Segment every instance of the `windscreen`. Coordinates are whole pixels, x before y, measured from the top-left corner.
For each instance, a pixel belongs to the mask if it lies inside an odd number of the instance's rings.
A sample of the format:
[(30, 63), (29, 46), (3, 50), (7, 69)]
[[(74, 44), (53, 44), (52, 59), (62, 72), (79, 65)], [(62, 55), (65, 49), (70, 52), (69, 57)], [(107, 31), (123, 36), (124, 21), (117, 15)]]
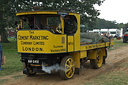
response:
[(51, 30), (55, 31), (58, 26), (62, 27), (59, 25), (61, 24), (61, 20), (59, 15), (26, 15), (24, 16), (20, 16), (20, 18), (22, 22), (22, 24), (19, 24), (23, 26), (21, 26), (23, 30), (24, 29), (42, 29), (45, 30), (43, 29)]

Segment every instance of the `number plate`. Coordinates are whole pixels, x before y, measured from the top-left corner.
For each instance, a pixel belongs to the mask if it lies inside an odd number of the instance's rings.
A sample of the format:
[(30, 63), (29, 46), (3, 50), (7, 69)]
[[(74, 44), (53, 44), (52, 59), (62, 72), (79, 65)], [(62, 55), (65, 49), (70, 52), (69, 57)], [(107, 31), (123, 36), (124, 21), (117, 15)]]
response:
[(28, 63), (39, 64), (39, 60), (28, 60)]

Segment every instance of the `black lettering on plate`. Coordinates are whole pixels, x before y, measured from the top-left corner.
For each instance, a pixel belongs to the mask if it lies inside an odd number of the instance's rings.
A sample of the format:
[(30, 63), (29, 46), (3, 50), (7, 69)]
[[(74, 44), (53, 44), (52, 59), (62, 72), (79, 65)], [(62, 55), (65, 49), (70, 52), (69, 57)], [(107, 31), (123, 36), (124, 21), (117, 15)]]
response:
[(34, 34), (34, 31), (29, 31), (29, 34)]
[(58, 46), (54, 45), (53, 44), (53, 48), (63, 48), (63, 45)]
[(43, 48), (35, 47), (22, 47), (22, 50), (25, 51), (43, 51)]
[(73, 45), (73, 42), (68, 42), (68, 45)]

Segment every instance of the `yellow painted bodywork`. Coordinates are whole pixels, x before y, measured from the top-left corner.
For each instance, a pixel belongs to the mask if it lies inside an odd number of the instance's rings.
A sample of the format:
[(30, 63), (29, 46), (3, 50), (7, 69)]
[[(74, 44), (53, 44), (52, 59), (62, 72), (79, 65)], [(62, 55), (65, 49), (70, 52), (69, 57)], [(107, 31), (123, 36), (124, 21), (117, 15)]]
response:
[(73, 53), (74, 49), (74, 41), (73, 36), (68, 36), (68, 52), (71, 52), (72, 51)]
[(106, 47), (106, 43), (101, 43), (97, 44), (93, 44), (83, 45), (80, 46), (80, 51), (87, 50), (95, 49), (99, 48)]
[(80, 58), (84, 58), (87, 57), (87, 51), (81, 51), (80, 54)]
[[(89, 58), (87, 59), (96, 59), (97, 55), (98, 49), (93, 49), (95, 50), (89, 50)], [(103, 56), (107, 56), (105, 52), (105, 49), (107, 48), (100, 48), (101, 51)]]
[(72, 56), (74, 61), (75, 61), (75, 66), (76, 68), (80, 68), (80, 52), (75, 52), (68, 54)]
[(101, 48), (102, 50), (103, 56), (107, 56), (105, 50), (107, 48)]
[[(52, 41), (48, 41), (48, 42), (52, 42), (56, 41), (56, 43), (53, 44), (56, 46), (60, 45), (57, 43), (59, 39), (57, 39), (58, 38), (62, 38), (62, 36), (64, 36), (65, 42), (67, 42), (65, 45), (65, 47), (63, 47), (63, 50), (65, 49), (65, 51), (62, 51), (58, 52), (56, 49), (55, 52), (51, 52), (54, 53), (67, 52), (79, 51), (80, 49), (80, 15), (76, 13), (68, 13), (68, 15), (74, 15), (76, 17), (77, 21), (77, 30), (75, 34), (73, 35), (71, 35), (67, 36), (69, 35), (64, 34), (64, 26), (64, 21), (61, 15), (60, 17), (62, 29), (62, 31), (63, 32), (61, 33), (65, 35), (60, 35), (53, 34), (47, 31), (45, 34), (46, 35), (54, 37), (54, 38), (50, 40)], [(26, 52), (20, 49), (23, 49), (24, 46), (19, 43), (22, 41), (18, 40), (18, 52), (33, 53), (51, 53), (50, 50), (53, 49), (53, 46), (48, 44), (44, 46), (40, 49), (44, 49), (43, 52), (38, 51), (38, 52), (31, 51), (33, 52), (28, 51)], [(20, 12), (15, 15), (18, 16), (31, 15), (36, 14), (40, 14), (44, 15), (42, 14), (53, 15), (57, 15), (57, 14), (59, 15), (57, 11), (32, 11), (28, 12)], [(23, 35), (25, 36), (22, 30), (22, 33), (20, 29), (17, 34), (19, 35)], [(46, 31), (44, 31), (39, 32), (42, 34), (44, 33)], [(32, 46), (29, 45), (27, 47), (29, 48), (34, 46), (30, 45)], [(35, 48), (41, 47), (43, 46), (35, 46)], [(32, 31), (37, 33), (38, 36), (38, 34), (36, 30), (35, 30)], [(22, 26), (22, 21), (20, 22), (21, 24)], [(26, 34), (26, 36), (30, 36), (27, 34)], [(56, 39), (53, 39), (55, 38), (54, 35), (55, 37), (56, 35)], [(33, 35), (36, 36), (36, 34)], [(35, 41), (38, 42), (38, 40)], [(45, 41), (46, 42), (47, 44), (47, 41)], [(27, 30), (25, 31), (27, 32)], [(27, 41), (29, 41), (28, 39)], [(25, 40), (24, 42), (26, 42)], [(43, 22), (42, 23), (43, 25)], [(41, 33), (42, 32), (44, 32), (42, 33)]]
[(114, 44), (114, 40), (110, 40), (112, 41), (106, 43), (106, 46), (113, 46)]
[(108, 47), (109, 46), (114, 45), (114, 42), (107, 42), (105, 43), (93, 44), (81, 45), (80, 47), (80, 51), (87, 50), (95, 49), (100, 48)]
[(75, 15), (77, 19), (77, 31), (74, 36), (74, 48), (75, 50), (73, 51), (79, 51), (80, 49), (80, 15), (79, 14), (75, 14)]
[(62, 17), (59, 19), (61, 19), (61, 23), (62, 29), (62, 34), (64, 34), (64, 21)]
[(89, 59), (96, 59), (97, 54), (97, 50), (90, 50), (89, 53)]
[(18, 52), (23, 53), (61, 53), (66, 52), (66, 35), (60, 35), (54, 34), (46, 30), (21, 30), (17, 32), (17, 38)]
[(26, 15), (39, 14), (57, 14), (57, 12), (55, 11), (32, 11), (28, 12), (20, 12), (16, 14), (16, 16), (25, 15)]

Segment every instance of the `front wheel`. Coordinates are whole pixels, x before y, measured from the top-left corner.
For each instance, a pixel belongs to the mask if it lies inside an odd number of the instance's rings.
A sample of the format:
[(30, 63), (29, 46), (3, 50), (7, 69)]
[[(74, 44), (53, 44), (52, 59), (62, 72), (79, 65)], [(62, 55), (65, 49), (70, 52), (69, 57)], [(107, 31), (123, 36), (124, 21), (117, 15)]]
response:
[(61, 77), (64, 79), (69, 79), (73, 77), (75, 70), (75, 64), (73, 58), (71, 56), (67, 56), (65, 57), (61, 60), (60, 67), (62, 68), (59, 72)]
[(97, 69), (101, 67), (103, 62), (103, 53), (101, 49), (99, 49), (97, 50), (96, 59), (91, 59), (90, 62), (92, 68)]
[(33, 76), (37, 73), (33, 70), (35, 69), (33, 68), (29, 65), (27, 65), (25, 69), (24, 68), (23, 73), (29, 76)]

